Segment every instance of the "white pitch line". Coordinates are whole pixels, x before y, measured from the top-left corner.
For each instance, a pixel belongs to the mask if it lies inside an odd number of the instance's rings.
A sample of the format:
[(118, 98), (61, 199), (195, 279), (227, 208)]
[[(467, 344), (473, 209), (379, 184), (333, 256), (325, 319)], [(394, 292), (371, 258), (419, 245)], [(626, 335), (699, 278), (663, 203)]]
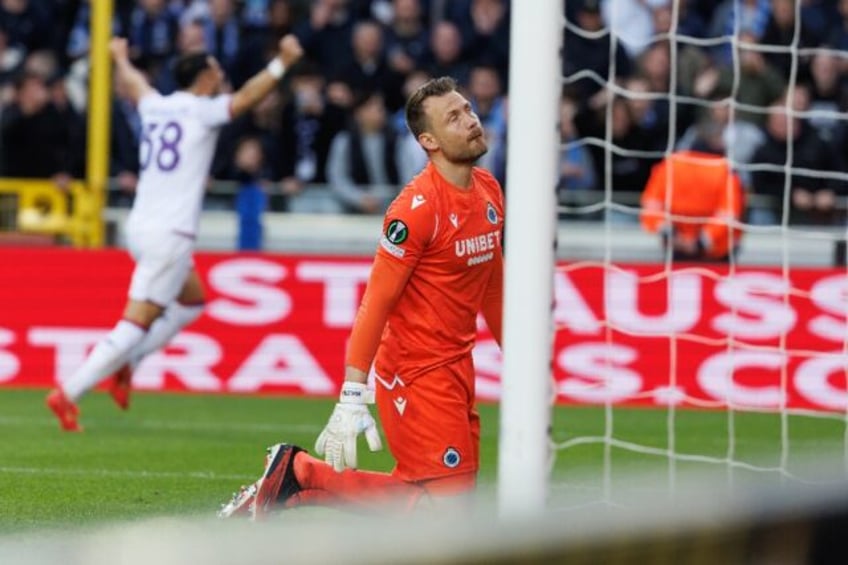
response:
[(121, 470), (91, 469), (37, 468), (27, 467), (0, 466), (0, 474), (37, 475), (56, 475), (61, 476), (65, 475), (84, 476), (112, 477), (136, 479), (153, 478), (185, 478), (207, 480), (228, 480), (239, 481), (255, 479), (253, 475), (235, 474), (217, 474), (212, 472), (196, 471), (179, 472), (165, 471), (143, 471)]
[[(309, 424), (305, 423), (297, 424), (280, 424), (251, 422), (212, 421), (205, 422), (183, 421), (140, 420), (130, 422), (132, 427), (171, 431), (206, 431), (217, 432), (221, 431), (258, 432), (272, 432), (300, 434), (310, 434), (316, 437), (323, 429), (322, 425)], [(57, 427), (55, 419), (47, 417), (0, 417), (0, 426), (35, 427)], [(120, 421), (120, 417), (113, 418), (87, 418), (83, 417), (80, 422), (84, 425), (88, 423), (100, 426), (107, 426), (113, 422)], [(498, 437), (498, 432), (496, 427), (489, 426), (482, 429), (481, 437), (487, 438)]]
[[(267, 423), (218, 421), (212, 422), (178, 421), (143, 420), (131, 422), (133, 427), (168, 430), (205, 431), (283, 432), (296, 433), (313, 433), (317, 435), (323, 428), (313, 424), (277, 424)], [(0, 417), (0, 426), (35, 427), (56, 427), (55, 421), (50, 418)], [(107, 425), (111, 422), (119, 421), (119, 419), (83, 418), (82, 423), (94, 423)]]

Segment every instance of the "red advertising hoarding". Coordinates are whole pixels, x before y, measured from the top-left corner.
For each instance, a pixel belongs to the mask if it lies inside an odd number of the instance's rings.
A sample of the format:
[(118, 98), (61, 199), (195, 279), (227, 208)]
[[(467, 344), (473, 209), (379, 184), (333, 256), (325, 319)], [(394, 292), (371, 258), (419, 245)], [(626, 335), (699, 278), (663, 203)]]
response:
[[(556, 277), (554, 374), (560, 403), (722, 406), (727, 404), (769, 410), (781, 407), (845, 412), (848, 399), (845, 376), (848, 369), (848, 278), (845, 271), (792, 269), (786, 280), (779, 269), (739, 268), (732, 271), (685, 267), (666, 273), (661, 266), (637, 265), (560, 264)], [(359, 258), (198, 253), (195, 259), (209, 293), (203, 317), (180, 334), (168, 348), (147, 358), (134, 375), (134, 386), (148, 390), (175, 390), (216, 393), (270, 393), (335, 395), (342, 378), (344, 349), (370, 267), (370, 261)], [(18, 249), (0, 249), (0, 386), (45, 387), (70, 375), (96, 341), (115, 324), (124, 304), (132, 264), (127, 254), (118, 250)], [(478, 395), (488, 400), (499, 396), (500, 351), (482, 325), (476, 355)]]

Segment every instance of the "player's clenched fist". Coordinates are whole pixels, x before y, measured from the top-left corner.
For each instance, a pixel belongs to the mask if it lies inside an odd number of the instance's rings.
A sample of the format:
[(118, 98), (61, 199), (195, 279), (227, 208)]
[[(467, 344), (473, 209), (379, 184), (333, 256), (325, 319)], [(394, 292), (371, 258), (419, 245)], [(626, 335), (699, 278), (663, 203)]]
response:
[(360, 433), (364, 433), (370, 450), (375, 452), (383, 448), (376, 424), (367, 406), (369, 394), (365, 384), (346, 381), (342, 388), (339, 401), (336, 405), (328, 423), (317, 439), (315, 447), (317, 453), (324, 456), (327, 463), (333, 466), (336, 471), (341, 472), (346, 467), (357, 469), (357, 438)]
[(110, 53), (114, 61), (124, 60), (128, 60), (128, 44), (126, 38), (119, 37), (115, 37), (110, 40), (109, 45)]
[(303, 49), (298, 39), (294, 35), (288, 34), (283, 37), (279, 42), (279, 56), (286, 68), (289, 68), (301, 58), (303, 54)]

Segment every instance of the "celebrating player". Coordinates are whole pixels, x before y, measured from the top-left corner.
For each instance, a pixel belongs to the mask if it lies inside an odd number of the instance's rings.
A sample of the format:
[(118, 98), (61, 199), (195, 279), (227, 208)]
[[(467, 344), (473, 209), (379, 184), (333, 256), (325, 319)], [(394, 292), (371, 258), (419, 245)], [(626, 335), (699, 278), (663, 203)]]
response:
[(126, 39), (114, 38), (109, 45), (118, 79), (124, 84), (139, 110), (143, 131), (140, 146), (140, 178), (134, 203), (127, 222), (127, 240), (135, 265), (129, 289), (129, 298), (122, 318), (106, 337), (97, 344), (85, 361), (71, 377), (48, 394), (47, 405), (56, 415), (63, 431), (80, 431), (77, 402), (86, 391), (117, 371), (110, 393), (122, 409), (127, 407), (131, 369), (145, 355), (158, 349), (201, 314), (204, 301), (203, 287), (193, 264), (192, 255), (205, 184), (220, 128), (233, 118), (249, 110), (273, 90), (287, 69), (301, 57), (302, 49), (295, 36), (285, 36), (279, 43), (279, 52), (266, 67), (231, 95), (220, 93), (224, 79), (223, 72), (215, 58), (205, 53), (188, 54), (177, 61), (174, 70), (180, 90), (169, 96), (161, 96), (129, 62)]
[[(481, 123), (450, 77), (428, 81), (410, 96), (406, 106), (407, 125), (429, 156), (428, 166), (401, 191), (384, 216), (383, 234), (347, 349), (345, 379), (337, 405), (316, 444), (316, 453), (325, 455), (325, 463), (295, 445), (278, 444), (270, 448), (263, 475), (256, 483), (240, 490), (218, 514), (222, 517), (251, 513), (254, 519), (267, 515), (272, 509), (303, 505), (342, 505), (365, 506), (390, 503), (405, 510), (413, 507), (423, 495), (431, 498), (454, 497), (474, 490), (479, 461), (480, 422), (475, 406), (475, 374), (471, 353), (476, 337), (476, 316), (481, 311), (499, 344), (501, 336), (503, 262), (501, 244), (504, 214), (501, 188), (492, 175), (473, 164), (488, 150)], [(357, 471), (356, 437), (363, 432), (372, 451), (381, 448), (380, 436), (367, 406), (370, 399), (365, 380), (374, 361), (377, 407), (396, 466), (392, 474)]]

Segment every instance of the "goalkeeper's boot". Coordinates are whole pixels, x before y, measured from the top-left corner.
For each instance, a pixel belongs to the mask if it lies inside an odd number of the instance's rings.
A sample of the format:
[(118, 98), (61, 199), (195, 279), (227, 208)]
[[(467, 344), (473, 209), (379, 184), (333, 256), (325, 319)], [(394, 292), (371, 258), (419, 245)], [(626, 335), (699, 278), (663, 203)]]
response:
[(277, 505), (282, 505), (290, 498), (302, 490), (301, 485), (297, 481), (294, 470), (294, 461), (296, 454), (305, 450), (296, 446), (282, 443), (268, 448), (268, 455), (264, 473), (257, 483), (257, 490), (252, 510), (252, 517), (254, 521), (264, 519), (273, 509)]
[(62, 390), (57, 388), (52, 390), (46, 398), (46, 404), (59, 420), (60, 426), (64, 431), (76, 432), (82, 431), (82, 427), (78, 424), (79, 407), (68, 399)]
[(240, 517), (238, 516), (248, 517), (252, 515), (252, 506), (255, 500), (257, 490), (257, 482), (247, 486), (242, 486), (238, 492), (234, 493), (230, 502), (223, 504), (217, 515), (219, 518), (224, 519), (232, 517)]
[(108, 391), (114, 402), (123, 410), (127, 410), (129, 406), (131, 386), (132, 372), (131, 365), (127, 363), (117, 370), (110, 383)]

